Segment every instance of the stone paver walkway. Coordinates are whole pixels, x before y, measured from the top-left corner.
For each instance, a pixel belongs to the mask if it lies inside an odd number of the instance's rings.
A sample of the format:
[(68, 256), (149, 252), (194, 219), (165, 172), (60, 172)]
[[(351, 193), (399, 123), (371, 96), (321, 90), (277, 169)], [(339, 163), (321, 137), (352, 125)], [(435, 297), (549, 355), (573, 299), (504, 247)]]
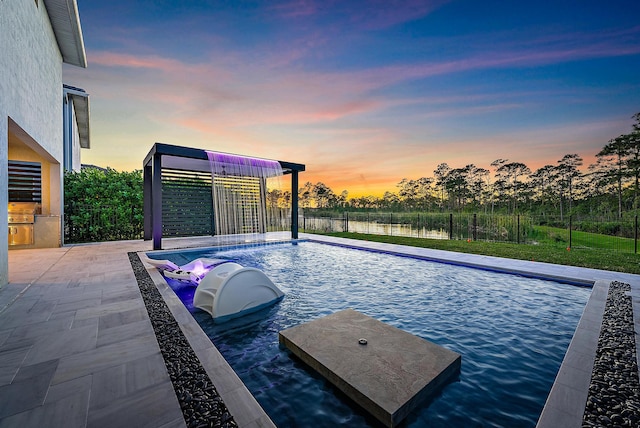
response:
[(9, 285), (0, 290), (0, 416), (0, 426), (17, 427), (93, 427), (122, 426), (177, 427), (185, 426), (179, 406), (127, 256), (127, 251), (143, 250), (149, 247), (145, 242), (136, 241), (65, 247), (54, 249), (9, 251)]

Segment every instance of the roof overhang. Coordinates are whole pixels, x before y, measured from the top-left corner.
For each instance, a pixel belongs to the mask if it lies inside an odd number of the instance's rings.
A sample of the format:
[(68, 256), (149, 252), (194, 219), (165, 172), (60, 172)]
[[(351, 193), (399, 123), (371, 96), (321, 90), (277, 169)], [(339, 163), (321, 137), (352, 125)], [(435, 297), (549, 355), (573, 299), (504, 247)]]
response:
[(78, 129), (80, 148), (90, 149), (90, 122), (89, 95), (84, 90), (63, 84), (63, 90), (65, 95), (72, 99)]
[(76, 0), (44, 0), (45, 5), (64, 63), (81, 67), (86, 68), (87, 64), (86, 55), (79, 15), (77, 4)]
[[(162, 155), (163, 159), (163, 166), (178, 169), (206, 172), (211, 171), (207, 151), (200, 149), (180, 146), (176, 146), (162, 143), (155, 143), (152, 148), (143, 161), (143, 166), (150, 166), (154, 155)], [(278, 161), (281, 165), (283, 174), (288, 174), (305, 171), (305, 165), (282, 161)]]

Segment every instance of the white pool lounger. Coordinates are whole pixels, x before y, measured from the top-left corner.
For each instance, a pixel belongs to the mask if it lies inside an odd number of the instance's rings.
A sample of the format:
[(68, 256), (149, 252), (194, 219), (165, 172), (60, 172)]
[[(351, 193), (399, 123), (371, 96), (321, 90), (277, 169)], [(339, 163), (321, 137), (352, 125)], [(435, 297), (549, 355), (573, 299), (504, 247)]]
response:
[(228, 260), (220, 259), (199, 258), (194, 260), (183, 266), (179, 266), (169, 260), (164, 260), (152, 259), (147, 257), (144, 261), (158, 269), (165, 277), (182, 281), (188, 281), (196, 284), (211, 270), (216, 266), (226, 263), (228, 263)]
[(263, 272), (255, 268), (245, 267), (233, 262), (229, 262), (217, 266), (204, 276), (196, 290), (193, 301), (194, 306), (207, 312), (218, 322), (224, 321), (257, 311), (273, 304), (282, 299), (284, 294)]

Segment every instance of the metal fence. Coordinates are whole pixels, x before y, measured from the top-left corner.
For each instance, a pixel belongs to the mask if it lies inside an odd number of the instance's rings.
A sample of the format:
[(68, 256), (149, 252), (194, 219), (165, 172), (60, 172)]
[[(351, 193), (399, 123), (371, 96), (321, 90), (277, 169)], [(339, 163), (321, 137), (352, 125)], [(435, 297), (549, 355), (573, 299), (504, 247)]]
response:
[(596, 218), (532, 216), (522, 215), (496, 215), (477, 213), (363, 213), (359, 212), (327, 213), (306, 213), (299, 220), (303, 230), (309, 232), (346, 232), (435, 239), (447, 239), (513, 243), (539, 245), (555, 245), (570, 248), (596, 248), (636, 253), (638, 249), (638, 223), (637, 216), (621, 220), (600, 219)]
[(141, 208), (133, 207), (127, 208), (116, 206), (99, 206), (75, 205), (66, 209), (64, 217), (64, 242), (69, 243), (79, 243), (139, 239), (143, 238), (143, 216)]
[[(141, 239), (143, 238), (143, 213), (141, 207), (94, 206), (79, 204), (66, 208), (64, 219), (64, 239), (66, 243), (78, 243)], [(267, 231), (286, 231), (291, 229), (291, 209), (275, 208), (269, 208), (267, 214)], [(211, 234), (212, 228), (207, 231), (192, 225), (193, 221), (192, 216), (182, 215), (171, 219), (172, 223), (182, 223), (181, 229), (191, 232), (179, 236), (200, 236)], [(165, 223), (163, 236), (178, 236), (167, 232)]]
[[(572, 216), (559, 217), (516, 215), (495, 215), (479, 213), (368, 213), (364, 212), (318, 213), (305, 211), (299, 218), (300, 230), (310, 232), (347, 232), (420, 238), (504, 242), (535, 245), (553, 245), (571, 248), (594, 248), (631, 253), (638, 253), (638, 216), (634, 215), (622, 220)], [(95, 242), (143, 238), (143, 208), (133, 207), (75, 205), (66, 209), (64, 220), (64, 238), (67, 243)], [(291, 209), (269, 208), (268, 213), (268, 231), (290, 231)]]

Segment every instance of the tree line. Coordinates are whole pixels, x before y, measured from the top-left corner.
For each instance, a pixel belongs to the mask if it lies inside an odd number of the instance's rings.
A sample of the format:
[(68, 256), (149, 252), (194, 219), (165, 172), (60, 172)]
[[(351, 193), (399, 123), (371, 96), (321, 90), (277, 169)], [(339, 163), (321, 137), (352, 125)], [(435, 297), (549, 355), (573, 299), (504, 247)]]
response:
[[(637, 210), (639, 205), (640, 165), (640, 113), (635, 113), (631, 131), (609, 140), (596, 155), (596, 163), (589, 165), (583, 172), (579, 168), (584, 165), (582, 157), (575, 153), (566, 154), (555, 163), (532, 170), (524, 163), (507, 159), (495, 159), (487, 169), (471, 164), (454, 169), (446, 163), (440, 163), (433, 172), (433, 176), (414, 179), (403, 178), (396, 186), (398, 190), (385, 192), (382, 197), (368, 196), (349, 198), (346, 190), (338, 194), (322, 182), (315, 183), (307, 182), (298, 191), (300, 206), (304, 208), (369, 210), (420, 211), (469, 211), (491, 213), (527, 213), (537, 215), (556, 215), (562, 217), (572, 214), (584, 214), (614, 218), (622, 218), (624, 213)], [(287, 192), (270, 193), (270, 200), (273, 205), (288, 205), (291, 195)]]

